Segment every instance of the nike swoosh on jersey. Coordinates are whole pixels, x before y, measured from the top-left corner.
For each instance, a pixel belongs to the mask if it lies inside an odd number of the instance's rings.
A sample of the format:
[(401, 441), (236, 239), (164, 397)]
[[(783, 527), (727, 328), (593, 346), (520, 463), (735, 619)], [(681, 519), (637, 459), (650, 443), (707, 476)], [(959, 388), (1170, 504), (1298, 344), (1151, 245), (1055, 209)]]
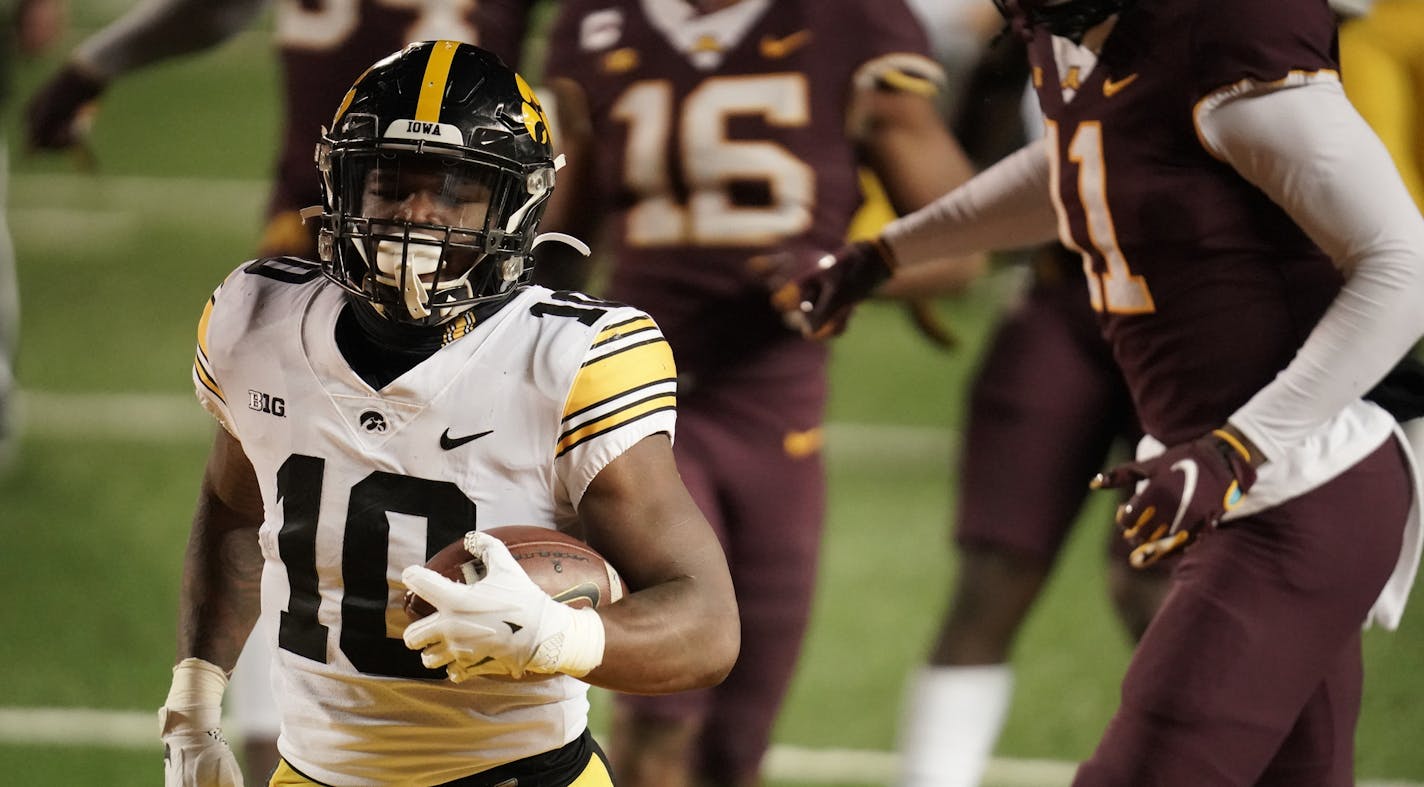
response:
[(1115, 81), (1110, 78), (1105, 78), (1102, 86), (1103, 96), (1111, 98), (1138, 78), (1138, 74), (1134, 73), (1120, 80)]
[(490, 434), (494, 430), (489, 430), (459, 437), (451, 438), (448, 427), (441, 435), (439, 441), (441, 448), (448, 451)]
[(787, 56), (808, 43), (812, 36), (811, 31), (804, 29), (780, 38), (768, 35), (763, 37), (759, 43), (759, 49), (762, 56), (771, 59), (779, 59)]

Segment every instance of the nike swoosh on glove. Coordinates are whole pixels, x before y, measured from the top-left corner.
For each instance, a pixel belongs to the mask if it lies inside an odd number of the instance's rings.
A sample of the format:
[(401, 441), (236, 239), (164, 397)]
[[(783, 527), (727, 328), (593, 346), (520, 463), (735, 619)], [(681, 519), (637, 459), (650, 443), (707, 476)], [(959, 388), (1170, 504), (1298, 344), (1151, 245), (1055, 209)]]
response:
[(1251, 453), (1239, 439), (1221, 428), (1193, 441), (1172, 447), (1154, 458), (1119, 465), (1095, 477), (1089, 485), (1095, 489), (1119, 488), (1137, 484), (1135, 494), (1118, 509), (1116, 520), (1122, 536), (1132, 548), (1130, 563), (1137, 568), (1143, 568), (1190, 545), (1199, 537), (1203, 528), (1216, 526), (1225, 513), (1237, 507), (1257, 478)]
[(753, 261), (752, 267), (772, 291), (772, 304), (789, 326), (811, 339), (824, 339), (842, 334), (856, 304), (866, 299), (892, 275), (895, 264), (890, 251), (883, 242), (876, 240), (851, 243), (833, 254), (818, 254), (808, 265), (806, 253), (790, 252), (764, 256)]
[(563, 673), (581, 678), (601, 663), (604, 649), (604, 630), (601, 618), (594, 609), (574, 609), (553, 599), (532, 581), (501, 541), (484, 533), (473, 532), (466, 534), (465, 548), (485, 565), (485, 575), (472, 584), (458, 583), (422, 566), (409, 566), (401, 576), (406, 587), (431, 604), (437, 611), (407, 626), (403, 639), (408, 648), (422, 651), (422, 661), (427, 668), (446, 666), (450, 679), (458, 683), (475, 675), (507, 675), (519, 679), (529, 672), (541, 674)]

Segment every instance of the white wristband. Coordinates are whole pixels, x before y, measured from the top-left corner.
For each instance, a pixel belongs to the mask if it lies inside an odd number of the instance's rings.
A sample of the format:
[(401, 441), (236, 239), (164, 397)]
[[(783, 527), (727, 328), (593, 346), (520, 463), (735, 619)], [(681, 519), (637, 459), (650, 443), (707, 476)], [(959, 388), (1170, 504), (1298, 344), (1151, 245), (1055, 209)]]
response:
[(185, 658), (173, 670), (173, 680), (163, 708), (160, 712), (160, 723), (164, 734), (185, 730), (206, 730), (219, 727), (222, 699), (228, 680), (228, 674), (218, 666), (199, 658)]
[(573, 609), (567, 626), (563, 631), (540, 644), (535, 653), (530, 665), (532, 671), (544, 673), (562, 673), (577, 677), (585, 676), (602, 662), (605, 646), (605, 630), (600, 616), (593, 608)]

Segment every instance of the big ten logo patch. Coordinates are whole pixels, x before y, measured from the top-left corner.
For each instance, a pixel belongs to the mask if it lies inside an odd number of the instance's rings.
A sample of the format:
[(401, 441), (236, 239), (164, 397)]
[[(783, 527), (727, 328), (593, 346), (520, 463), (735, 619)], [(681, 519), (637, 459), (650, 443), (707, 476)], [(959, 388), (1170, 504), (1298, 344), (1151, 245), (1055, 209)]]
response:
[(285, 403), (284, 399), (270, 395), (266, 393), (250, 389), (248, 392), (249, 396), (249, 408), (256, 411), (273, 415), (279, 417), (285, 417)]

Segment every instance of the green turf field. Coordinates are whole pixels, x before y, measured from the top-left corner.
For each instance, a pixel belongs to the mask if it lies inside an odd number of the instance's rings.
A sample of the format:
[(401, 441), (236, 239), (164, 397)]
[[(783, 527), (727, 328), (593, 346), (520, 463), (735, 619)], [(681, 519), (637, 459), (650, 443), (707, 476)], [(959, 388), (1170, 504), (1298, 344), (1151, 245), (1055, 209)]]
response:
[[(254, 244), (276, 132), (273, 62), (265, 38), (254, 33), (207, 55), (139, 74), (109, 92), (94, 141), (98, 172), (80, 173), (69, 158), (13, 155), (9, 213), (19, 254), (24, 317), (19, 374), (25, 390), (26, 435), (17, 463), (0, 477), (0, 523), (3, 533), (0, 709), (83, 708), (150, 714), (162, 701), (168, 681), (181, 550), (211, 427), (193, 400), (188, 376), (196, 318), (208, 293)], [(948, 355), (928, 348), (893, 306), (868, 307), (836, 347), (830, 439), (831, 503), (820, 593), (803, 661), (776, 735), (777, 743), (808, 749), (891, 750), (904, 673), (918, 662), (938, 619), (953, 566), (945, 533), (953, 492), (949, 476), (965, 383), (994, 315), (1012, 288), (1011, 276), (1001, 275), (941, 309), (963, 339), (963, 349)], [(1101, 557), (1109, 500), (1098, 500), (1019, 642), (1016, 700), (998, 754), (1016, 760), (1074, 761), (1088, 754), (1111, 711), (1129, 651), (1106, 603)], [(1358, 739), (1361, 778), (1424, 783), (1424, 669), (1424, 599), (1419, 592), (1400, 633), (1368, 633), (1366, 698)], [(82, 729), (61, 743), (24, 743), (24, 724), (0, 724), (0, 773), (25, 773), (27, 785), (152, 785), (159, 779), (158, 745), (107, 743)], [(21, 97), (54, 60), (20, 67)], [(779, 787), (830, 781), (809, 771), (776, 781)], [(841, 784), (874, 784), (874, 778), (849, 776)], [(6, 125), (15, 140), (13, 107)]]

